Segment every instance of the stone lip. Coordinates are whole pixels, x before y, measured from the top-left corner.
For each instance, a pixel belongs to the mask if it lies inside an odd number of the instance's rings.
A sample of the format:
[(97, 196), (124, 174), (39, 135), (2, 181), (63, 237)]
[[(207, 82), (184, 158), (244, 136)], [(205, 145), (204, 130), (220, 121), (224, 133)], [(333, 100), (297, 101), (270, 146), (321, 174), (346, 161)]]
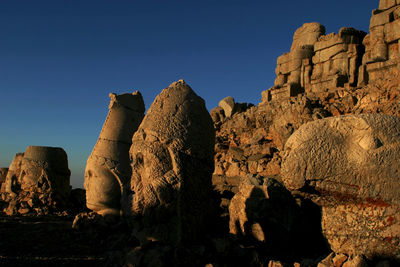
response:
[(68, 171), (68, 162), (67, 155), (63, 148), (59, 147), (39, 146), (28, 146), (24, 154), (23, 160), (29, 160), (34, 161), (41, 164), (47, 163), (48, 168), (56, 169), (62, 171)]

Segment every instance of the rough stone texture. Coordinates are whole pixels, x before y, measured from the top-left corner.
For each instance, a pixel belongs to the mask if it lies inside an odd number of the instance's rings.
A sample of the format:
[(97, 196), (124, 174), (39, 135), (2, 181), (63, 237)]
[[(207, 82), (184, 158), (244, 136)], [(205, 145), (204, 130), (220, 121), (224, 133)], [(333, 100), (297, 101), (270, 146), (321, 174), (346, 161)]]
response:
[(131, 94), (121, 94), (123, 95), (110, 94), (111, 100), (109, 106), (109, 111), (98, 140), (87, 162), (85, 173), (85, 180), (84, 184), (86, 191), (87, 207), (92, 210), (100, 214), (120, 214), (122, 192), (129, 188), (129, 183), (131, 174), (131, 170), (129, 158), (129, 151), (133, 134), (137, 129), (143, 118), (145, 109), (143, 100), (140, 93), (137, 91)]
[(8, 171), (9, 168), (0, 168), (0, 186), (3, 186), (4, 181), (5, 182)]
[(309, 78), (311, 75), (311, 68), (309, 63), (314, 53), (314, 45), (317, 41), (319, 37), (325, 33), (325, 27), (318, 23), (305, 23), (303, 26), (296, 30), (290, 52), (284, 54), (277, 59), (277, 66), (275, 71), (277, 76), (274, 86), (276, 90), (272, 90), (266, 95), (264, 97), (266, 101), (278, 97), (286, 97), (295, 96), (303, 92), (305, 82), (309, 83)]
[(366, 33), (350, 28), (341, 28), (338, 34), (334, 34), (334, 33), (320, 37), (314, 46), (314, 55), (312, 59), (312, 74), (310, 78), (307, 77), (307, 81), (312, 80), (308, 83), (304, 81), (303, 85), (306, 91), (317, 92), (321, 92), (325, 90), (340, 87), (353, 87), (357, 85), (358, 67), (359, 69), (364, 48), (362, 45), (362, 41)]
[(351, 115), (325, 119), (303, 125), (288, 140), (285, 146), (281, 172), (285, 186), (291, 190), (312, 189), (319, 193), (320, 197), (315, 201), (322, 206), (322, 229), (324, 234), (331, 246), (332, 250), (338, 253), (355, 254), (363, 254), (369, 257), (377, 256), (400, 257), (400, 192), (399, 174), (400, 138), (400, 118), (392, 116), (373, 114)]
[(231, 117), (235, 110), (235, 102), (233, 98), (234, 97), (229, 96), (223, 99), (219, 102), (219, 107), (221, 107), (224, 111), (225, 116), (227, 117)]
[(388, 75), (399, 74), (400, 52), (399, 48), (400, 34), (400, 4), (398, 1), (390, 0), (380, 0), (379, 9), (373, 11), (370, 23), (370, 32), (364, 39), (363, 43), (365, 47), (365, 53), (362, 61), (362, 65), (359, 70), (359, 77), (358, 85), (364, 85), (374, 82), (381, 79), (385, 79)]
[(273, 99), (282, 99), (296, 96), (305, 93), (319, 93), (339, 87), (352, 88), (357, 86), (358, 81), (359, 69), (364, 51), (364, 47), (362, 43), (364, 37), (367, 33), (350, 28), (341, 28), (338, 34), (332, 33), (324, 36), (325, 27), (318, 23), (306, 23), (295, 32), (290, 53), (285, 53), (277, 59), (276, 78), (274, 86), (268, 90), (262, 93), (262, 102), (267, 102)]
[(56, 147), (28, 146), (25, 152), (17, 154), (10, 166), (6, 179), (5, 185), (2, 189), (2, 199), (9, 204), (5, 211), (9, 215), (22, 214), (22, 215), (31, 213), (36, 214), (41, 214), (64, 209), (69, 205), (70, 189), (70, 171), (68, 167), (67, 155), (62, 148)]
[(132, 195), (127, 197), (131, 199), (129, 208), (134, 225), (134, 229), (139, 239), (153, 239), (177, 244), (193, 242), (203, 237), (206, 231), (208, 216), (210, 209), (211, 177), (214, 164), (213, 159), (215, 136), (212, 120), (205, 106), (204, 100), (197, 96), (193, 91), (182, 79), (181, 80), (172, 84), (158, 95), (148, 111), (138, 130), (133, 136), (130, 154), (132, 161), (132, 170), (131, 189)]
[(9, 167), (6, 177), (5, 181), (2, 185), (1, 190), (2, 193), (12, 193), (16, 190), (18, 189), (17, 182), (19, 175), (20, 177), (22, 160), (24, 153), (17, 153), (14, 158)]
[(284, 186), (274, 179), (270, 178), (263, 179), (251, 176), (242, 180), (242, 182), (239, 187), (239, 191), (232, 199), (229, 207), (230, 223), (229, 221), (230, 233), (234, 234), (241, 238), (252, 239), (272, 245), (277, 249), (282, 249), (282, 244), (289, 246), (290, 235), (296, 218), (296, 207), (295, 202), (290, 193)]

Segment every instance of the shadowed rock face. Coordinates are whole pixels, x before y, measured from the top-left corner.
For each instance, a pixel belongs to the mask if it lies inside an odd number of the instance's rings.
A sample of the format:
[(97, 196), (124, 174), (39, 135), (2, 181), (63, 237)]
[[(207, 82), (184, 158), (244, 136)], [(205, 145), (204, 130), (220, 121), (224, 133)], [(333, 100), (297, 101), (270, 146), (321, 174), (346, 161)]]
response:
[(398, 245), (400, 241), (400, 178), (399, 174), (400, 158), (400, 119), (395, 116), (372, 114), (350, 115), (325, 119), (305, 124), (289, 138), (285, 146), (281, 172), (285, 186), (292, 190), (312, 189), (311, 192), (319, 192), (317, 203), (322, 206), (322, 227), (325, 236), (335, 252), (351, 254), (364, 254), (368, 256), (380, 256), (400, 257), (400, 249)]
[(132, 94), (124, 94), (120, 95), (110, 94), (111, 102), (110, 100), (109, 111), (98, 140), (87, 162), (85, 173), (85, 180), (84, 184), (86, 191), (87, 207), (96, 212), (102, 214), (119, 214), (120, 210), (121, 192), (125, 190), (125, 186), (130, 179), (131, 171), (129, 160), (129, 150), (133, 134), (134, 134), (143, 118), (145, 109), (143, 100), (140, 93), (137, 91)]
[(175, 244), (198, 239), (205, 231), (207, 215), (209, 208), (211, 185), (211, 177), (213, 170), (213, 155), (215, 134), (212, 121), (203, 101), (182, 79), (181, 80), (173, 83), (159, 94), (148, 111), (138, 130), (133, 137), (130, 152), (132, 167), (131, 189), (133, 194), (128, 196), (130, 200), (127, 207), (130, 211), (137, 233), (147, 238), (170, 242)]

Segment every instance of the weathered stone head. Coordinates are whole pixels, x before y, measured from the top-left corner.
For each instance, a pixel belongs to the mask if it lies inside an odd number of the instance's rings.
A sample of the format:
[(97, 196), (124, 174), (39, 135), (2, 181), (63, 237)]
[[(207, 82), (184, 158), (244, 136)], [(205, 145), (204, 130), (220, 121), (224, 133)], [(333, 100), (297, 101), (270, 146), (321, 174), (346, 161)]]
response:
[(64, 202), (68, 199), (70, 191), (70, 171), (68, 168), (67, 154), (62, 148), (56, 147), (28, 146), (22, 159), (21, 170), (20, 176), (18, 178), (18, 182), (20, 185), (22, 191), (27, 192), (47, 193), (51, 195), (51, 200), (54, 203), (47, 203), (54, 205), (60, 202)]
[(20, 187), (18, 183), (18, 179), (20, 175), (21, 171), (22, 157), (23, 159), (24, 153), (17, 153), (14, 158), (10, 165), (3, 185), (2, 186), (2, 192), (11, 194), (15, 194), (16, 192)]
[(211, 186), (211, 177), (214, 165), (213, 158), (215, 135), (212, 120), (205, 106), (204, 100), (195, 94), (191, 88), (182, 80), (171, 84), (158, 95), (146, 115), (138, 130), (133, 136), (130, 154), (132, 165), (132, 174), (131, 185), (132, 195), (129, 209), (135, 223), (135, 230), (146, 237), (173, 243), (178, 243), (197, 240), (204, 233), (206, 220), (209, 209)]
[(129, 158), (129, 150), (133, 134), (137, 129), (144, 116), (144, 103), (140, 92), (137, 91), (131, 94), (124, 94), (120, 95), (110, 94), (111, 101), (109, 107), (109, 112), (97, 142), (87, 162), (85, 173), (85, 180), (84, 184), (86, 191), (87, 207), (92, 210), (100, 214), (120, 214), (121, 206), (121, 192), (125, 190), (125, 186), (130, 179), (131, 173)]
[(399, 245), (400, 239), (400, 118), (388, 115), (372, 114), (364, 114), (329, 118), (308, 123), (300, 127), (288, 140), (285, 146), (281, 172), (285, 186), (292, 190), (304, 190), (308, 192), (317, 192), (316, 203), (322, 206), (322, 228), (325, 236), (335, 252), (351, 254), (361, 254), (372, 256), (400, 257)]

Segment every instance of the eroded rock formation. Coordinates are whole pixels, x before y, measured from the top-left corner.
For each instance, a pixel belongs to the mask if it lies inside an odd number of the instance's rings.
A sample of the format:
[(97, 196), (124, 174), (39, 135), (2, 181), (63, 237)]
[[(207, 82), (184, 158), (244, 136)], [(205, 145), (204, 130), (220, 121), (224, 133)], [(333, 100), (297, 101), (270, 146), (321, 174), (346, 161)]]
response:
[(292, 190), (306, 190), (317, 196), (316, 203), (322, 206), (322, 230), (333, 251), (350, 255), (363, 254), (369, 257), (379, 256), (400, 257), (400, 249), (398, 245), (400, 241), (400, 178), (399, 174), (400, 152), (400, 118), (392, 116), (375, 114), (365, 114), (361, 115), (351, 115), (325, 119), (305, 124), (289, 138), (286, 144), (282, 164), (281, 174), (286, 187)]
[(121, 208), (121, 200), (122, 194), (129, 186), (131, 171), (129, 156), (129, 149), (131, 145), (133, 135), (139, 126), (143, 118), (145, 109), (143, 100), (140, 93), (137, 91), (131, 94), (121, 94), (123, 95), (110, 94), (111, 100), (109, 106), (109, 111), (98, 140), (87, 162), (85, 173), (85, 180), (84, 184), (86, 192), (87, 207), (92, 210), (100, 214), (120, 214)]
[(193, 242), (203, 237), (207, 227), (208, 214), (210, 210), (211, 176), (214, 164), (213, 158), (215, 134), (212, 121), (203, 101), (182, 79), (181, 80), (172, 84), (158, 95), (148, 111), (139, 128), (133, 137), (130, 155), (132, 162), (131, 195), (130, 210), (136, 236), (140, 239), (153, 239), (175, 244)]

